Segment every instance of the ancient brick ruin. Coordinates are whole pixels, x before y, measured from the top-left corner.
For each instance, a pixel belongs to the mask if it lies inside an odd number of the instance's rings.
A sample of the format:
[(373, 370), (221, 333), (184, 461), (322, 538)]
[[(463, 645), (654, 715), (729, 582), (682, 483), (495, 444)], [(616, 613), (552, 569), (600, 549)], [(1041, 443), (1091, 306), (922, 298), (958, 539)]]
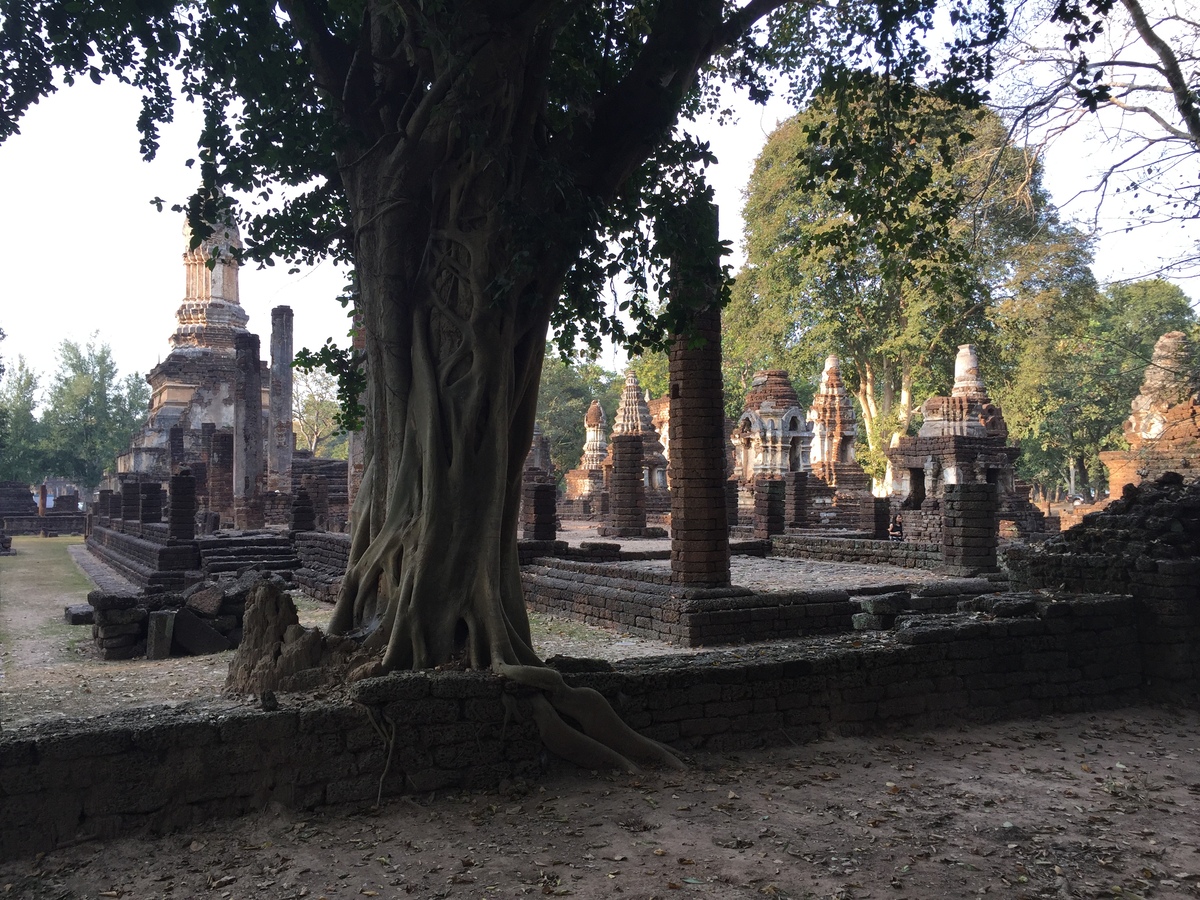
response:
[(942, 509), (947, 488), (953, 485), (991, 484), (997, 486), (1000, 527), (1004, 537), (1025, 537), (1046, 532), (1045, 515), (1029, 502), (1030, 487), (1016, 479), (1013, 466), (1021, 450), (1007, 443), (1008, 431), (1001, 411), (989, 398), (980, 373), (976, 348), (963, 344), (956, 355), (954, 385), (949, 397), (931, 397), (922, 407), (923, 422), (917, 436), (898, 436), (885, 451), (888, 460), (887, 491), (905, 536), (941, 543)]
[(1099, 456), (1109, 473), (1110, 496), (1119, 496), (1125, 485), (1138, 485), (1144, 480), (1152, 480), (1169, 471), (1177, 472), (1190, 482), (1200, 476), (1200, 387), (1193, 365), (1188, 338), (1181, 332), (1171, 332), (1161, 336), (1156, 344), (1139, 393), (1131, 403), (1131, 414), (1122, 428), (1130, 447), (1129, 451), (1109, 451)]

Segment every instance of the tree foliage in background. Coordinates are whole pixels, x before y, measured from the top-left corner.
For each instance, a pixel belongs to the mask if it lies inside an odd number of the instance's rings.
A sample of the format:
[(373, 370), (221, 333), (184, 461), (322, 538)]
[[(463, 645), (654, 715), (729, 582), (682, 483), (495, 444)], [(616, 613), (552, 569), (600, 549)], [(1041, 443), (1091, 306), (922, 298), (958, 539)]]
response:
[[(350, 559), (330, 630), (361, 635), (363, 652), (378, 654), (379, 670), (431, 667), (457, 659), (548, 690), (532, 703), (548, 744), (597, 766), (629, 766), (628, 755), (664, 752), (621, 731), (607, 704), (569, 692), (533, 652), (520, 584), (517, 545), (521, 474), (531, 437), (548, 328), (568, 345), (580, 338), (595, 350), (605, 333), (640, 350), (687, 324), (687, 310), (668, 302), (659, 315), (651, 296), (672, 296), (665, 249), (692, 238), (706, 257), (718, 260), (721, 247), (688, 213), (690, 199), (709, 196), (701, 171), (712, 155), (678, 119), (716, 106), (719, 86), (731, 81), (762, 100), (781, 71), (799, 94), (846, 66), (878, 66), (898, 88), (928, 74), (932, 59), (921, 40), (933, 21), (935, 0), (825, 4), (798, 0), (630, 0), (572, 3), (561, 0), (387, 0), (282, 0), (276, 3), (116, 5), (62, 0), (0, 0), (0, 139), (15, 131), (18, 116), (62, 78), (117, 76), (144, 89), (143, 150), (155, 152), (158, 123), (171, 118), (173, 82), (206, 110), (198, 160), (204, 187), (187, 206), (197, 242), (239, 194), (259, 203), (242, 228), (250, 257), (310, 261), (329, 255), (354, 262), (366, 362), (365, 475), (356, 510)], [(983, 50), (1004, 27), (999, 0), (953, 3), (958, 33), (942, 82), (947, 91), (964, 92), (991, 68)], [(631, 284), (630, 299), (610, 310), (610, 282), (621, 276)], [(588, 738), (564, 723), (556, 709), (580, 725)]]
[(293, 378), (293, 421), (295, 429), (300, 434), (299, 447), (318, 456), (325, 456), (333, 438), (341, 433), (338, 416), (341, 409), (338, 400), (338, 383), (334, 376), (323, 369), (295, 369)]
[(1126, 448), (1121, 426), (1130, 413), (1130, 403), (1138, 393), (1156, 341), (1164, 333), (1177, 330), (1196, 334), (1197, 318), (1180, 288), (1158, 278), (1127, 284), (1111, 285), (1100, 294), (1062, 298), (1057, 329), (1030, 328), (1013, 349), (1008, 381), (993, 392), (1003, 408), (1012, 436), (1021, 442), (1022, 455), (1018, 463), (1021, 476), (1047, 487), (1067, 486), (1074, 468), (1076, 491), (1093, 497), (1105, 482), (1099, 456), (1100, 451)]
[(116, 457), (126, 449), (134, 432), (145, 418), (150, 396), (149, 385), (136, 373), (120, 377), (108, 345), (91, 341), (84, 346), (65, 339), (59, 349), (59, 366), (51, 381), (43, 414), (40, 421), (47, 473), (70, 479), (89, 491), (97, 487), (105, 473), (114, 470)]
[(585, 438), (584, 418), (592, 400), (599, 400), (610, 429), (612, 425), (623, 385), (623, 378), (606, 370), (594, 361), (579, 357), (566, 359), (548, 351), (542, 372), (537, 415), (537, 420), (543, 433), (549, 439), (552, 460), (559, 478), (580, 464)]
[[(1022, 302), (1023, 286), (1016, 273), (1033, 267), (1044, 280), (1064, 277), (1051, 247), (1081, 238), (1059, 224), (1040, 181), (1040, 171), (1021, 148), (1010, 145), (1003, 123), (993, 113), (959, 106), (923, 92), (885, 124), (887, 102), (877, 81), (873, 89), (849, 105), (836, 93), (821, 94), (811, 106), (773, 132), (756, 164), (748, 190), (746, 217), (747, 266), (738, 277), (725, 321), (726, 364), (745, 390), (754, 371), (767, 367), (786, 368), (799, 383), (819, 372), (828, 353), (841, 356), (843, 379), (856, 397), (869, 450), (863, 464), (882, 471), (880, 452), (895, 431), (905, 431), (921, 398), (947, 390), (957, 345), (968, 342), (986, 344), (994, 333), (996, 304)], [(910, 220), (884, 205), (876, 218), (862, 215), (856, 193), (871, 184), (888, 186), (887, 203), (921, 213)], [(897, 145), (891, 165), (878, 167), (861, 147), (882, 135)]]
[(15, 365), (9, 366), (0, 384), (0, 467), (0, 481), (16, 481), (29, 484), (40, 483), (47, 473), (41, 425), (35, 414), (37, 406), (38, 376), (27, 365), (23, 356), (18, 356)]

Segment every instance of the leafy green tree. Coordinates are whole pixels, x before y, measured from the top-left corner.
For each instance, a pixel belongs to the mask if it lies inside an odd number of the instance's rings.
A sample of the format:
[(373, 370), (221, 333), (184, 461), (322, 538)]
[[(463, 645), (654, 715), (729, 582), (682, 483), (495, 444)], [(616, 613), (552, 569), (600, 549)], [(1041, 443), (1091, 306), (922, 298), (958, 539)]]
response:
[(1104, 481), (1099, 452), (1125, 447), (1121, 426), (1129, 414), (1131, 401), (1137, 395), (1156, 340), (1167, 331), (1196, 331), (1197, 319), (1181, 289), (1159, 278), (1127, 284), (1113, 285), (1089, 298), (1076, 296), (1072, 311), (1057, 317), (1058, 329), (1028, 334), (1015, 358), (1010, 380), (992, 392), (1002, 405), (1012, 434), (1022, 445), (1021, 474), (1047, 488), (1069, 484), (1074, 470), (1076, 491), (1093, 495)]
[(12, 480), (31, 484), (40, 482), (47, 472), (42, 444), (41, 426), (35, 415), (37, 404), (38, 377), (28, 366), (23, 356), (18, 356), (15, 365), (7, 370), (0, 385), (0, 419), (3, 423), (0, 447), (0, 481)]
[(338, 415), (340, 409), (337, 397), (337, 383), (333, 376), (323, 369), (306, 370), (298, 369), (294, 371), (293, 392), (293, 421), (295, 429), (299, 432), (301, 447), (318, 456), (327, 455), (335, 439), (345, 433), (338, 428)]
[(579, 465), (586, 435), (584, 418), (592, 400), (599, 400), (608, 422), (612, 423), (623, 384), (622, 378), (604, 369), (595, 362), (576, 358), (565, 360), (548, 349), (547, 356), (543, 366), (538, 403), (537, 421), (550, 443), (552, 461), (560, 477)]
[(74, 480), (87, 490), (97, 488), (105, 472), (113, 470), (116, 456), (126, 449), (132, 435), (145, 417), (150, 395), (147, 382), (135, 373), (120, 377), (108, 345), (90, 341), (84, 347), (66, 339), (59, 348), (59, 367), (52, 380), (41, 422), (46, 465), (50, 473)]
[[(687, 309), (674, 302), (656, 316), (651, 294), (672, 295), (664, 252), (699, 233), (687, 201), (708, 195), (701, 171), (712, 155), (678, 117), (718, 107), (719, 84), (732, 81), (763, 99), (779, 71), (802, 93), (825, 72), (851, 65), (880, 65), (908, 84), (931, 64), (921, 39), (936, 0), (823, 4), (797, 0), (633, 0), (569, 3), (558, 0), (448, 0), (444, 2), (287, 0), (275, 3), (118, 5), (56, 0), (0, 0), (0, 139), (15, 131), (18, 115), (62, 80), (110, 75), (131, 81), (145, 92), (143, 150), (155, 152), (157, 123), (171, 118), (173, 82), (206, 110), (198, 166), (204, 187), (187, 205), (197, 242), (240, 192), (259, 204), (243, 227), (248, 256), (308, 261), (327, 255), (354, 262), (366, 367), (365, 476), (356, 511), (352, 554), (330, 630), (363, 635), (363, 651), (380, 653), (382, 670), (439, 665), (455, 658), (533, 684), (553, 681), (532, 650), (521, 588), (516, 541), (522, 467), (531, 439), (547, 332), (596, 347), (605, 333), (639, 350), (687, 323)], [(1004, 27), (998, 0), (953, 3), (960, 34), (944, 80), (947, 90), (963, 90), (988, 68), (978, 49)], [(553, 702), (606, 744), (621, 742), (596, 699), (572, 701), (561, 687), (538, 705), (543, 731), (604, 765), (628, 762), (561, 726)], [(623, 271), (633, 290), (623, 310), (637, 325), (633, 334), (608, 306), (609, 285)], [(699, 237), (698, 255), (719, 259), (715, 236)], [(631, 740), (629, 752), (657, 750)]]
[[(748, 190), (746, 213), (747, 265), (738, 278), (725, 319), (727, 362), (732, 381), (746, 385), (754, 371), (765, 367), (787, 368), (797, 380), (820, 370), (822, 358), (833, 352), (841, 357), (843, 377), (857, 399), (869, 449), (864, 462), (882, 464), (880, 452), (895, 431), (906, 431), (920, 398), (947, 388), (957, 344), (988, 342), (994, 332), (993, 314), (998, 303), (1022, 296), (1014, 277), (1022, 257), (1052, 264), (1056, 258), (1036, 248), (1063, 237), (1040, 181), (1040, 171), (1008, 138), (1003, 124), (993, 113), (965, 108), (925, 92), (885, 127), (878, 120), (886, 104), (879, 81), (849, 105), (836, 93), (822, 93), (806, 110), (776, 129), (758, 160)], [(874, 217), (863, 215), (856, 192), (871, 183), (899, 187), (886, 202), (922, 212), (915, 222), (882, 205)], [(880, 168), (862, 147), (882, 134), (897, 144), (894, 166)]]

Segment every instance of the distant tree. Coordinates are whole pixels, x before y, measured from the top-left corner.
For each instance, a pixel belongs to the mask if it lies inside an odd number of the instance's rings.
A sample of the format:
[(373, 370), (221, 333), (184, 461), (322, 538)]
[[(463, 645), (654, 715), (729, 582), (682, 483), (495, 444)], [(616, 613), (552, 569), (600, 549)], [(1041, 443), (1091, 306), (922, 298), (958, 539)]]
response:
[(18, 356), (15, 364), (6, 371), (0, 385), (0, 420), (3, 424), (0, 438), (0, 481), (13, 480), (32, 484), (40, 481), (46, 473), (45, 457), (42, 442), (41, 425), (35, 415), (37, 404), (38, 377), (28, 366), (23, 356)]
[(336, 379), (326, 371), (321, 369), (308, 370), (296, 369), (294, 373), (293, 392), (293, 423), (300, 436), (300, 446), (318, 456), (327, 455), (337, 437), (343, 434), (338, 427), (338, 414), (340, 410)]
[(120, 377), (108, 345), (90, 341), (83, 347), (67, 339), (59, 348), (59, 367), (51, 383), (41, 424), (43, 428), (43, 448), (49, 473), (72, 479), (88, 490), (94, 489), (107, 471), (111, 471), (117, 455), (125, 450), (133, 433), (144, 418), (150, 395), (146, 381), (136, 374)]
[[(787, 369), (798, 384), (815, 376), (828, 353), (841, 356), (843, 377), (856, 398), (868, 444), (864, 459), (877, 475), (883, 471), (881, 451), (895, 431), (905, 431), (921, 398), (947, 389), (957, 344), (988, 342), (995, 331), (993, 315), (999, 302), (1020, 298), (1022, 288), (1013, 280), (1022, 256), (1053, 264), (1057, 259), (1036, 246), (1068, 239), (1042, 187), (1038, 168), (1009, 139), (997, 115), (956, 105), (931, 94), (922, 95), (902, 112), (887, 113), (881, 85), (868, 83), (865, 93), (848, 105), (837, 94), (824, 94), (771, 135), (754, 168), (746, 206), (746, 266), (736, 280), (724, 327), (728, 369), (745, 390), (754, 371), (767, 367)], [(883, 138), (897, 144), (894, 166), (878, 167), (867, 148)], [(876, 214), (864, 215), (857, 192), (872, 184), (883, 192)], [(895, 205), (925, 212), (919, 222), (896, 216)], [(847, 188), (846, 173), (857, 175)]]
[(1027, 478), (1048, 488), (1069, 485), (1073, 471), (1077, 493), (1096, 494), (1105, 479), (1098, 455), (1103, 450), (1123, 448), (1122, 425), (1139, 390), (1157, 338), (1169, 331), (1195, 332), (1198, 320), (1185, 295), (1178, 287), (1158, 278), (1129, 284), (1111, 285), (1092, 299), (1081, 298), (1076, 314), (1057, 317), (1057, 327), (1030, 333), (1011, 367), (1011, 380), (994, 392), (1003, 407), (1012, 435), (1023, 448), (1018, 470)]
[(623, 384), (623, 378), (586, 359), (563, 360), (560, 355), (548, 352), (543, 365), (537, 412), (537, 422), (550, 443), (552, 460), (560, 477), (580, 463), (585, 437), (584, 418), (593, 398), (599, 401), (611, 426)]

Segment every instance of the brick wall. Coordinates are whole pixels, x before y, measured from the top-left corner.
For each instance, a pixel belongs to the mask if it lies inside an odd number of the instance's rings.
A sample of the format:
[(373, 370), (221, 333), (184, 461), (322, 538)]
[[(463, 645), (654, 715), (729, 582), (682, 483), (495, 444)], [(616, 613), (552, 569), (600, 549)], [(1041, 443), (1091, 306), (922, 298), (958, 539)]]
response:
[[(81, 840), (184, 829), (200, 820), (237, 815), (273, 802), (299, 810), (332, 803), (374, 801), (382, 781), (385, 796), (446, 788), (493, 786), (506, 777), (537, 777), (542, 747), (530, 725), (506, 717), (505, 696), (520, 695), (495, 677), (474, 673), (409, 673), (361, 682), (353, 693), (363, 705), (307, 702), (268, 713), (244, 707), (214, 713), (161, 708), (20, 729), (0, 736), (0, 857), (26, 855)], [(746, 648), (737, 655), (706, 654), (624, 662), (609, 670), (570, 674), (567, 681), (603, 692), (631, 727), (682, 749), (729, 749), (812, 740), (826, 733), (889, 733), (897, 729), (1115, 707), (1138, 701), (1143, 677), (1138, 650), (1138, 605), (1128, 597), (1084, 597), (991, 604), (989, 616), (903, 617), (895, 633), (828, 639), (786, 649)], [(367, 716), (368, 706), (391, 741), (392, 763), (384, 775), (389, 748)]]
[(848, 538), (810, 536), (800, 533), (772, 537), (771, 556), (794, 558), (805, 558), (829, 561), (886, 564), (909, 568), (936, 569), (942, 566), (942, 553), (940, 544)]
[(292, 577), (297, 586), (316, 599), (331, 603), (335, 601), (348, 563), (350, 551), (350, 536), (346, 534), (312, 531), (294, 533), (293, 539), (296, 552), (302, 567), (294, 571)]

